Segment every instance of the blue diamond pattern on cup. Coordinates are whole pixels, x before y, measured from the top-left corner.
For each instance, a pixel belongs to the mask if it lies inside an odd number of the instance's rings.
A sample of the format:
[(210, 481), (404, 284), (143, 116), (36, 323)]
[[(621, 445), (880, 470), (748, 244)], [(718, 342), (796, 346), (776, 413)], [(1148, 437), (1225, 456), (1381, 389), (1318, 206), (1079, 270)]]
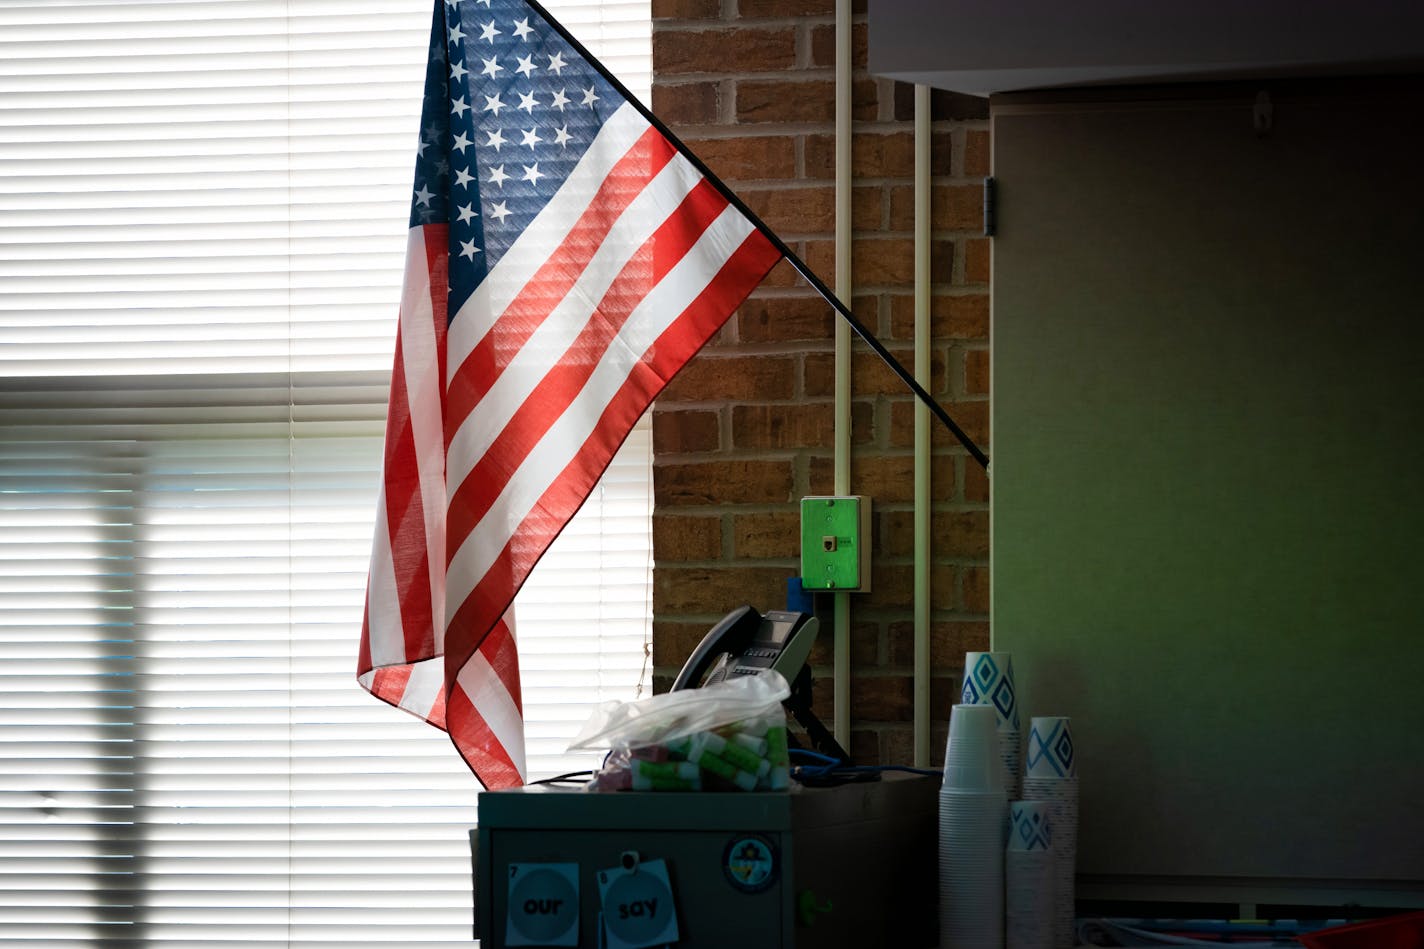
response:
[(1071, 736), (1066, 729), (1061, 731), (1054, 745), (1055, 756), (1060, 764), (1062, 773), (1067, 774), (1072, 773), (1074, 764), (1074, 750)]
[(1013, 721), (1016, 728), (1018, 720), (1013, 682), (1006, 678), (999, 682), (992, 695), (992, 701), (998, 712), (1001, 721)]
[(979, 704), (980, 695), (974, 684), (972, 677), (966, 675), (963, 685), (961, 699), (962, 704)]
[(997, 666), (988, 654), (981, 654), (972, 675), (983, 689), (987, 689), (1000, 674)]
[(1027, 765), (1030, 771), (1038, 767), (1040, 763), (1046, 762), (1056, 776), (1065, 778), (1074, 775), (1074, 760), (1072, 738), (1063, 720), (1054, 720), (1049, 732), (1043, 735), (1038, 726), (1031, 726), (1028, 747)]
[(1026, 850), (1047, 850), (1051, 848), (1051, 839), (1052, 835), (1051, 822), (1038, 809), (1022, 807), (1017, 803), (1011, 807), (1011, 822), (1013, 826), (1013, 832), (1017, 834)]

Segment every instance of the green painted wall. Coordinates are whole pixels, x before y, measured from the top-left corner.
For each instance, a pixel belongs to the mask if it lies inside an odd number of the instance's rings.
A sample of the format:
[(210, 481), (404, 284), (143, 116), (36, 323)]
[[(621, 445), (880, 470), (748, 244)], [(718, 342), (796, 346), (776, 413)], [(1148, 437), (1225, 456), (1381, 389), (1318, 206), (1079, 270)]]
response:
[[(992, 555), (994, 648), (1012, 651), (1026, 713), (1072, 715), (1081, 767), (1080, 874), (1343, 882), (1385, 890), (1424, 888), (1424, 420), (1424, 96), (1403, 84), (1199, 86), (1162, 98), (1117, 92), (993, 99), (993, 136), (1000, 214), (994, 245)], [(1259, 135), (1252, 124), (1258, 89), (1272, 89), (1273, 130)]]

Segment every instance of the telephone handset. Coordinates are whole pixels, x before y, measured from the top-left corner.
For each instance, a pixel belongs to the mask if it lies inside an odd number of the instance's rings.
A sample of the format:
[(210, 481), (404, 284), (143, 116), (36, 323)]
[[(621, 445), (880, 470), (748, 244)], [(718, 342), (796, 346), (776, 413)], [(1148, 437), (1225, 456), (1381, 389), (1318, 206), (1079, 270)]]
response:
[(810, 614), (786, 611), (769, 611), (763, 615), (747, 604), (730, 612), (709, 631), (692, 654), (672, 685), (673, 691), (712, 684), (730, 676), (758, 674), (767, 669), (776, 669), (790, 684), (795, 682), (805, 665), (818, 631), (819, 621)]
[(672, 691), (711, 685), (730, 676), (759, 674), (767, 669), (775, 669), (790, 685), (790, 696), (782, 703), (805, 731), (814, 750), (849, 765), (850, 756), (812, 711), (812, 675), (808, 660), (819, 626), (817, 618), (810, 614), (790, 611), (769, 611), (763, 615), (747, 604), (729, 613), (706, 634), (673, 683)]

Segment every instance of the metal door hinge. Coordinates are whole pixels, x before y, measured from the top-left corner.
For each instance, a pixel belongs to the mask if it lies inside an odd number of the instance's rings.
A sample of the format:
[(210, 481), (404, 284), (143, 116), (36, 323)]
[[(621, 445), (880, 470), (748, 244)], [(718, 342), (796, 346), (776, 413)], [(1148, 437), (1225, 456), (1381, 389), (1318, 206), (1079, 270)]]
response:
[(987, 237), (994, 237), (996, 228), (996, 203), (995, 198), (996, 190), (994, 177), (990, 176), (983, 179), (983, 235)]

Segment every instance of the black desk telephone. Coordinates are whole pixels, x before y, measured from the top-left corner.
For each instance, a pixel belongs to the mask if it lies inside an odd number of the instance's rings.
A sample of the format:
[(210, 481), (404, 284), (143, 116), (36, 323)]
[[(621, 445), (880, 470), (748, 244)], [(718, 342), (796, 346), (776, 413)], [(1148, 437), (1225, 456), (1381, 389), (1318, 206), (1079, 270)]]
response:
[(763, 615), (747, 604), (734, 610), (713, 626), (693, 652), (672, 685), (673, 691), (710, 685), (732, 676), (759, 674), (768, 669), (776, 670), (790, 685), (791, 695), (783, 704), (806, 731), (816, 751), (850, 763), (849, 756), (811, 710), (812, 674), (807, 661), (819, 628), (819, 621), (811, 614), (787, 611), (768, 611)]
[(810, 614), (770, 610), (763, 616), (750, 606), (743, 606), (731, 612), (711, 628), (691, 655), (672, 686), (672, 691), (709, 685), (734, 675), (757, 674), (768, 668), (775, 669), (791, 684), (805, 664), (818, 631), (819, 621)]

